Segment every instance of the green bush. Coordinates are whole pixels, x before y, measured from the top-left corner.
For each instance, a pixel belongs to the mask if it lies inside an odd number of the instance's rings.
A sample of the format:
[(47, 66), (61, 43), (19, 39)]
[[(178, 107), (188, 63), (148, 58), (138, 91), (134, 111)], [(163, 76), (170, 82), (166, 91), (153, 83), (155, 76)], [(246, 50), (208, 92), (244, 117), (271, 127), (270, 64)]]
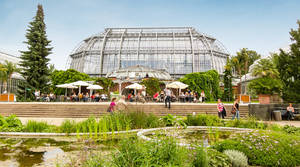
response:
[(238, 134), (230, 139), (225, 140), (218, 143), (212, 147), (222, 152), (225, 150), (229, 150), (232, 149), (240, 151), (244, 153), (248, 157), (250, 165), (271, 166), (295, 166), (300, 165), (300, 138), (299, 136), (283, 134), (284, 133), (261, 131), (254, 131), (256, 132)]
[(40, 122), (32, 120), (29, 120), (26, 124), (24, 130), (26, 132), (50, 132), (51, 130), (51, 126), (46, 123), (48, 122)]
[(189, 150), (183, 147), (177, 146), (173, 139), (166, 139), (159, 142), (151, 142), (136, 140), (129, 139), (125, 139), (120, 143), (118, 151), (114, 155), (113, 153), (112, 164), (119, 167), (126, 167), (149, 166), (187, 166), (189, 154), (188, 153)]
[(266, 123), (260, 122), (255, 119), (257, 118), (251, 117), (244, 119), (237, 120), (239, 119), (230, 120), (226, 121), (225, 124), (226, 127), (233, 127), (242, 128), (259, 129), (265, 129), (269, 126)]
[(223, 123), (221, 119), (220, 120), (217, 116), (211, 115), (202, 114), (194, 116), (192, 115), (188, 115), (186, 120), (185, 121), (188, 126), (219, 126), (223, 125)]
[(248, 165), (248, 159), (246, 155), (242, 152), (235, 150), (225, 150), (224, 153), (225, 154), (229, 157), (232, 163), (232, 166), (235, 167), (247, 167)]
[(162, 117), (162, 119), (165, 125), (168, 126), (181, 126), (185, 127), (187, 126), (185, 122), (181, 119), (179, 119), (174, 116), (170, 114), (167, 115)]
[(286, 133), (291, 134), (300, 135), (300, 128), (298, 127), (286, 125), (281, 129)]
[(16, 116), (17, 115), (11, 115), (7, 117), (0, 116), (0, 131), (5, 132), (19, 132), (23, 131), (23, 127), (24, 128), (21, 122)]
[(140, 110), (126, 110), (125, 113), (130, 121), (131, 123), (131, 128), (133, 129), (148, 128), (152, 128), (165, 126), (165, 125), (163, 121), (158, 118), (160, 117), (158, 117), (153, 114), (147, 114), (144, 112)]
[(209, 161), (209, 163), (208, 161), (210, 167), (231, 167), (231, 162), (228, 156), (214, 149), (207, 149), (207, 153)]
[(196, 167), (208, 167), (208, 158), (206, 150), (204, 148), (200, 146), (200, 147), (198, 146), (197, 148), (196, 146), (195, 157), (193, 161), (193, 166)]

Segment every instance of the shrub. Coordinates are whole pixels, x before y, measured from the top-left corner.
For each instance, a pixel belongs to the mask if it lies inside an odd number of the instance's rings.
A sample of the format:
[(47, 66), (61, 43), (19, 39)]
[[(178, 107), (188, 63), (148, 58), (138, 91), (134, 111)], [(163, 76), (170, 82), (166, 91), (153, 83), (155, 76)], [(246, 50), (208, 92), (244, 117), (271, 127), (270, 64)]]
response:
[(179, 146), (171, 139), (166, 139), (159, 142), (151, 142), (136, 140), (129, 139), (125, 139), (120, 143), (118, 151), (113, 155), (112, 162), (115, 166), (169, 166), (186, 166), (188, 158), (188, 149)]
[(156, 116), (152, 114), (147, 114), (144, 112), (140, 110), (136, 110), (133, 109), (125, 111), (126, 114), (131, 123), (131, 128), (133, 129), (148, 128), (152, 128), (164, 126), (166, 125)]
[(246, 155), (242, 152), (235, 150), (225, 150), (224, 153), (225, 154), (229, 157), (232, 163), (233, 167), (247, 167), (248, 165), (248, 159)]
[(226, 121), (225, 124), (226, 127), (233, 127), (242, 128), (259, 129), (265, 129), (267, 128), (267, 124), (262, 122), (257, 121), (255, 117), (250, 117), (246, 119), (236, 120), (238, 119)]
[(208, 159), (206, 150), (202, 147), (196, 147), (195, 157), (193, 161), (193, 166), (196, 167), (208, 167)]
[(199, 114), (201, 115), (191, 116), (193, 115), (188, 115), (186, 121), (185, 121), (188, 126), (219, 126), (223, 125), (222, 120), (217, 117), (218, 116), (211, 115)]
[(208, 160), (209, 166), (214, 167), (231, 167), (231, 162), (229, 158), (226, 154), (224, 154), (214, 149), (207, 149)]
[(219, 151), (223, 152), (225, 150), (237, 150), (242, 152), (248, 157), (250, 165), (271, 166), (293, 166), (300, 165), (300, 137), (298, 136), (282, 134), (277, 132), (255, 131), (256, 132), (238, 134), (230, 139), (225, 140), (218, 143), (213, 146), (215, 148)]
[(5, 117), (7, 118), (0, 116), (0, 131), (7, 132), (21, 132), (23, 129), (24, 128), (21, 122), (16, 116), (17, 115), (11, 115), (7, 117)]
[(286, 125), (282, 128), (283, 131), (289, 134), (291, 134), (300, 135), (300, 128), (298, 127)]
[(166, 126), (181, 126), (185, 127), (187, 126), (185, 122), (182, 120), (177, 118), (170, 114), (167, 115), (163, 117), (162, 118), (163, 121)]
[(25, 132), (49, 132), (50, 130), (50, 125), (47, 124), (47, 122), (40, 122), (32, 120), (29, 120), (25, 126)]

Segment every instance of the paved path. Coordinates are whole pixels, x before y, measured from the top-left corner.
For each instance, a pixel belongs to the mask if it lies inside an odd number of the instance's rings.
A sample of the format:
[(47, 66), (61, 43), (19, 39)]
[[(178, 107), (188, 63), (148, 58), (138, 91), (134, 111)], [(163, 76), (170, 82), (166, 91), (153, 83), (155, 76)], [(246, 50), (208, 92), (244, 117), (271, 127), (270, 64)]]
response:
[(273, 124), (277, 124), (282, 126), (287, 125), (298, 127), (300, 127), (300, 121), (264, 121), (267, 123)]

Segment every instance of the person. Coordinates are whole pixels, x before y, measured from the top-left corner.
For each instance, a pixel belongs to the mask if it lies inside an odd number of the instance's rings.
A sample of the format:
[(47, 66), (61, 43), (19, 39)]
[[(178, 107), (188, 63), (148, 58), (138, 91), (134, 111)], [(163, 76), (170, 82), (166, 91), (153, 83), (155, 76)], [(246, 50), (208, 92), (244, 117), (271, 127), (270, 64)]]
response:
[(293, 108), (292, 103), (289, 103), (289, 106), (287, 108), (287, 120), (289, 120), (289, 121), (293, 119), (294, 110), (294, 106)]
[(35, 94), (34, 92), (36, 100), (37, 101), (41, 100), (40, 99), (40, 91), (39, 90), (35, 90)]
[(79, 97), (78, 101), (81, 101), (83, 98), (83, 94), (82, 93), (78, 93), (78, 99)]
[(159, 97), (159, 92), (156, 92), (153, 96), (153, 100), (156, 102), (160, 101), (159, 100), (158, 95)]
[(160, 96), (160, 102), (163, 102), (165, 97), (164, 93), (165, 92), (161, 91)]
[(235, 119), (235, 116), (238, 120), (240, 116), (239, 113), (239, 107), (238, 98), (236, 98), (234, 103), (233, 106), (233, 110), (236, 112), (233, 113), (232, 120)]
[(50, 97), (50, 101), (54, 101), (55, 99), (55, 95), (51, 92), (49, 96)]
[(169, 103), (168, 109), (169, 108), (170, 110), (171, 106), (171, 91), (167, 88), (164, 89), (165, 94), (166, 98), (165, 96), (165, 106), (167, 109), (167, 103)]
[(203, 103), (205, 100), (205, 94), (203, 89), (200, 95), (201, 97), (201, 102)]
[(123, 110), (127, 109), (127, 104), (125, 100), (125, 95), (121, 95), (123, 96), (118, 100), (117, 105), (118, 110)]
[(84, 102), (88, 102), (89, 98), (89, 93), (87, 91), (84, 97)]
[(224, 109), (225, 109), (224, 105), (221, 101), (221, 99), (218, 99), (217, 110), (218, 108), (218, 117), (224, 119), (225, 114), (224, 113)]
[(111, 102), (107, 111), (111, 113), (112, 115), (115, 110), (116, 104), (116, 102), (115, 104), (116, 98), (114, 98), (116, 97), (112, 98)]

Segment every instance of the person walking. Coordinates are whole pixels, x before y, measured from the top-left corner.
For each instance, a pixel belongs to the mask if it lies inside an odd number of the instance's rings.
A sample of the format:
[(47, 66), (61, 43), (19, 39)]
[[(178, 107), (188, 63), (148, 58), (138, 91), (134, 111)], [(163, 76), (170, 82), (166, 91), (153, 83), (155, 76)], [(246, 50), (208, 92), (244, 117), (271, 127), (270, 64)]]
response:
[(116, 102), (115, 104), (116, 98), (114, 98), (116, 97), (112, 98), (111, 102), (107, 111), (108, 113), (109, 111), (112, 115), (115, 110), (116, 104)]
[(201, 102), (204, 103), (205, 99), (205, 95), (204, 90), (202, 90), (200, 95), (201, 97)]
[(168, 109), (169, 108), (170, 110), (171, 104), (171, 91), (167, 88), (164, 89), (165, 95), (165, 106), (167, 109), (167, 103), (169, 103)]
[(224, 119), (225, 113), (224, 115), (224, 111), (226, 113), (225, 107), (223, 103), (222, 104), (221, 99), (218, 99), (217, 110), (218, 108), (218, 117)]
[(292, 103), (289, 103), (289, 106), (287, 108), (287, 120), (289, 121), (293, 119), (294, 110), (294, 106), (293, 108)]
[(239, 103), (238, 98), (236, 98), (232, 108), (232, 112), (233, 116), (232, 115), (232, 120), (236, 118), (235, 117), (239, 120), (240, 117), (239, 112), (239, 105), (238, 101)]

